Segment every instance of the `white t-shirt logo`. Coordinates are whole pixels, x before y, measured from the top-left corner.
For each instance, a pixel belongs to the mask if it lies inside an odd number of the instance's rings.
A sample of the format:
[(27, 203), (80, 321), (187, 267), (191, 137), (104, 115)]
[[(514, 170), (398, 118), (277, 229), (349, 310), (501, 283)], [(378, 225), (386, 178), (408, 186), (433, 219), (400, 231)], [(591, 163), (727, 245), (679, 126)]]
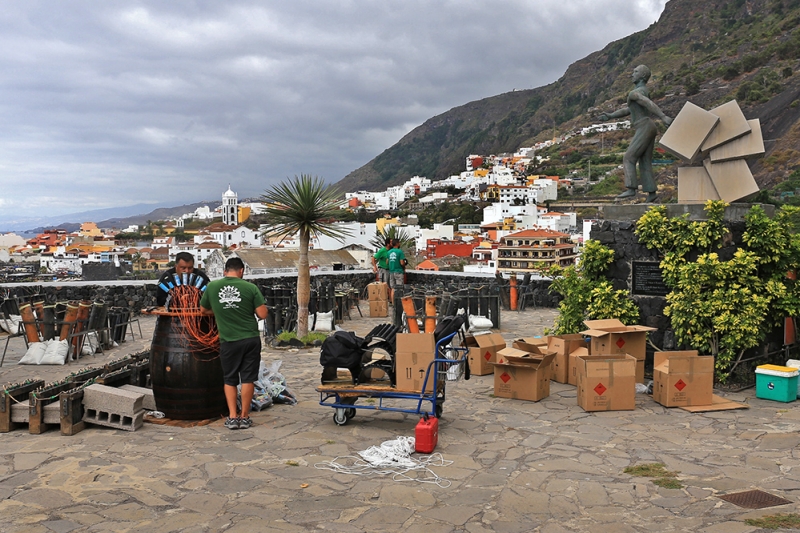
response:
[(224, 308), (239, 308), (238, 303), (241, 302), (241, 297), (238, 288), (231, 286), (226, 286), (219, 290), (218, 298), (221, 304), (224, 304)]

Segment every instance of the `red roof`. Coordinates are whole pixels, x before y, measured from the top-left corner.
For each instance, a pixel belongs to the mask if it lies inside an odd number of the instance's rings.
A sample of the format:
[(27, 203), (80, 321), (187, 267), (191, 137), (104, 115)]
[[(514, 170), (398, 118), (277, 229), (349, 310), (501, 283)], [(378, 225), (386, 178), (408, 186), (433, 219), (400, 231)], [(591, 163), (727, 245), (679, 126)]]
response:
[(570, 235), (566, 233), (558, 232), (547, 229), (537, 229), (533, 230), (526, 230), (505, 236), (504, 239), (529, 238), (547, 238), (566, 237), (570, 237)]

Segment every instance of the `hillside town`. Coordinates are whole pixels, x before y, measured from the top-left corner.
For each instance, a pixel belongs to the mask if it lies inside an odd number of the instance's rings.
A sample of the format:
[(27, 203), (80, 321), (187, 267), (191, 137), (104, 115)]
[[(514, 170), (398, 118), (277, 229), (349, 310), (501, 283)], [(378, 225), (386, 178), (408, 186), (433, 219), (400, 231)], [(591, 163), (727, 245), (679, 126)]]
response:
[[(312, 270), (346, 270), (371, 268), (371, 256), (379, 248), (380, 236), (393, 226), (409, 243), (413, 267), (419, 270), (449, 270), (494, 274), (498, 272), (539, 273), (553, 265), (565, 266), (574, 263), (588, 228), (579, 227), (576, 214), (548, 210), (547, 205), (573, 184), (569, 177), (531, 175), (526, 170), (543, 159), (535, 154), (574, 135), (585, 135), (596, 130), (585, 128), (508, 154), (467, 156), (463, 172), (438, 181), (416, 175), (401, 185), (387, 187), (384, 191), (346, 192), (339, 209), (364, 216), (356, 220), (335, 222), (348, 234), (342, 240), (316, 235), (310, 243), (310, 261)], [(192, 253), (198, 266), (214, 277), (220, 277), (225, 260), (233, 254), (243, 259), (249, 276), (294, 271), (299, 245), (297, 238), (276, 237), (258, 219), (266, 210), (260, 201), (239, 201), (238, 194), (229, 187), (221, 196), (222, 202), (215, 210), (206, 206), (170, 219), (122, 228), (100, 228), (95, 222), (84, 222), (76, 232), (53, 227), (28, 240), (13, 233), (0, 234), (0, 262), (18, 266), (5, 269), (4, 279), (30, 275), (34, 269), (41, 278), (87, 278), (86, 270), (98, 265), (106, 277), (126, 272), (141, 277), (172, 267), (179, 252)], [(422, 226), (417, 213), (444, 203), (467, 204), (483, 212), (479, 223), (464, 223), (451, 219)], [(601, 125), (608, 130), (629, 127), (628, 121)], [(151, 236), (151, 240), (137, 239), (143, 235)]]

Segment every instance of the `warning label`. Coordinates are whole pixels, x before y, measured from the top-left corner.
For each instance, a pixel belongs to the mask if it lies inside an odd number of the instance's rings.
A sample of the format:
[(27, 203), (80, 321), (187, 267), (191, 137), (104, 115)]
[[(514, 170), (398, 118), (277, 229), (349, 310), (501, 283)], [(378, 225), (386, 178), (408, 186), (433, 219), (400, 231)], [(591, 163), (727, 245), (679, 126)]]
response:
[(593, 390), (597, 393), (595, 394), (602, 396), (607, 389), (602, 383), (599, 383)]
[(484, 355), (484, 359), (487, 361), (490, 361), (491, 357), (491, 352), (487, 350)]
[(621, 337), (617, 340), (616, 344), (618, 347), (618, 348), (622, 349), (625, 344), (625, 340)]
[(508, 373), (504, 372), (504, 373), (500, 375), (500, 379), (505, 383), (507, 383), (511, 378), (511, 377)]
[(678, 389), (678, 391), (682, 391), (686, 386), (686, 385), (687, 384), (680, 379), (675, 383), (674, 387)]

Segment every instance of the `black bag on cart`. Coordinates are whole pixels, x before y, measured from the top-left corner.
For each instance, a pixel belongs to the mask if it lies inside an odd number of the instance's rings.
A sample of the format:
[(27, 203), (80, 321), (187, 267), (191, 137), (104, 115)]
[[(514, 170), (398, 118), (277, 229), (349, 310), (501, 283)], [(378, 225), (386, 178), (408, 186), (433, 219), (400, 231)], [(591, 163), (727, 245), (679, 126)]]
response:
[(339, 330), (335, 332), (323, 342), (320, 354), (320, 363), (323, 367), (322, 382), (336, 380), (337, 368), (345, 368), (350, 371), (354, 384), (358, 384), (358, 379), (361, 372), (362, 360), (367, 343), (364, 339), (357, 336), (352, 332)]

